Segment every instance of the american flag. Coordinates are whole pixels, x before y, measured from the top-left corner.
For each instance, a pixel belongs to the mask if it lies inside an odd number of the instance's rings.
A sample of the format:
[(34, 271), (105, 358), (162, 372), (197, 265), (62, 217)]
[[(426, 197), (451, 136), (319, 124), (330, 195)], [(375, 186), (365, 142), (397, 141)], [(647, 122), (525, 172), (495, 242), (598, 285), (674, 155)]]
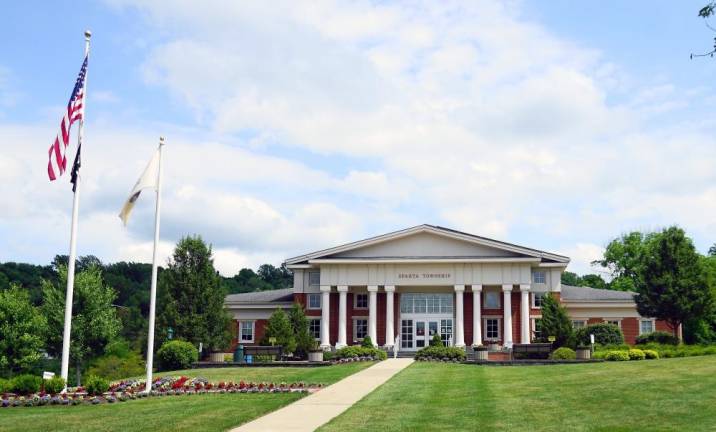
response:
[[(50, 181), (54, 181), (65, 172), (67, 163), (67, 157), (66, 152), (69, 145), (71, 127), (74, 122), (83, 118), (84, 109), (85, 85), (85, 79), (87, 70), (88, 58), (86, 55), (67, 106), (67, 110), (61, 121), (60, 129), (53, 143), (50, 147), (48, 153), (49, 157), (48, 168), (48, 174)], [(80, 147), (79, 144), (72, 173), (73, 191), (79, 165), (80, 159)]]

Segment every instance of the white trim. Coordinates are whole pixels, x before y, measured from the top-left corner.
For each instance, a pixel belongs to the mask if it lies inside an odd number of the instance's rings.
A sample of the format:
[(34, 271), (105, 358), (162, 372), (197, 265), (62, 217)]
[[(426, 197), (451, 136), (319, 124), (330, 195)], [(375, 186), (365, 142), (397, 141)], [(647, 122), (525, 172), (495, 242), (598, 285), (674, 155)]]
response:
[[(356, 310), (366, 310), (366, 312), (369, 308), (369, 297), (368, 293), (358, 292), (354, 293), (353, 294), (353, 309)], [(357, 304), (357, 300), (359, 295), (361, 295), (365, 296), (366, 302), (366, 306), (364, 307), (359, 307)]]
[(605, 300), (601, 301), (572, 301), (560, 299), (561, 303), (562, 303), (568, 308), (635, 308), (636, 304), (632, 301), (615, 301), (613, 300), (609, 301)]
[[(494, 342), (502, 340), (502, 317), (496, 316), (482, 316), (483, 324), (483, 341)], [(488, 335), (488, 331), (487, 320), (493, 320), (497, 320), (497, 330), (498, 334), (497, 338), (490, 338), (486, 335)]]
[(309, 329), (309, 333), (311, 333), (310, 327), (311, 323), (310, 322), (313, 321), (318, 321), (318, 327), (319, 325), (318, 332), (318, 336), (313, 338), (317, 341), (320, 341), (320, 335), (321, 321), (321, 317), (309, 316), (306, 317), (309, 322)]
[(507, 258), (437, 258), (377, 258), (373, 259), (357, 258), (325, 258), (311, 259), (307, 262), (311, 264), (391, 264), (414, 263), (507, 263), (513, 263), (517, 262), (524, 263), (535, 263), (539, 262), (539, 258), (523, 258), (521, 257)]
[(622, 329), (622, 319), (624, 318), (618, 318), (602, 317), (603, 322), (605, 323), (609, 323), (609, 321), (616, 321), (619, 328), (620, 329)]
[[(306, 293), (306, 309), (309, 310), (321, 310), (322, 308), (322, 293), (318, 292), (320, 293)], [(318, 297), (318, 301), (319, 305), (317, 307), (315, 306), (311, 306), (311, 296), (313, 296)]]
[(473, 236), (439, 228), (424, 224), (421, 225), (390, 233), (314, 252), (294, 257), (286, 260), (285, 263), (289, 265), (300, 263), (304, 261), (310, 261), (321, 257), (376, 244), (422, 232), (427, 232), (446, 237), (466, 241), (472, 243), (509, 251), (541, 259), (546, 258), (562, 263), (569, 263), (570, 259), (567, 257), (551, 253), (523, 247), (490, 239)]
[(532, 339), (537, 338), (536, 333), (536, 320), (538, 319), (542, 319), (542, 318), (541, 314), (540, 316), (531, 316), (530, 319), (530, 332)]
[[(254, 343), (255, 339), (255, 320), (238, 320), (238, 344), (247, 343)], [(243, 340), (243, 323), (251, 323), (251, 340)]]
[(290, 269), (309, 269), (316, 268), (318, 267), (308, 264), (293, 264), (285, 266)]
[(651, 332), (647, 332), (645, 333), (650, 333), (656, 331), (656, 323), (654, 318), (640, 318), (639, 321), (639, 335), (645, 334), (642, 330), (642, 322), (651, 322), (652, 324), (652, 328)]
[(531, 308), (534, 309), (539, 309), (542, 307), (540, 306), (536, 306), (536, 298), (537, 294), (539, 294), (543, 296), (549, 293), (548, 291), (536, 291), (531, 293)]

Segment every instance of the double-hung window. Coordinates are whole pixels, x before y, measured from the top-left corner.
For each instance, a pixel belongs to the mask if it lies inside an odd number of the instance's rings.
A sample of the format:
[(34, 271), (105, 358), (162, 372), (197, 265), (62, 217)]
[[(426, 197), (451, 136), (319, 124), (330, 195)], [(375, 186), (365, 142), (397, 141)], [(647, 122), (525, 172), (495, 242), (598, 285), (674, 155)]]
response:
[(485, 340), (498, 340), (500, 336), (499, 325), (499, 318), (485, 318)]
[(320, 272), (316, 271), (314, 272), (309, 272), (309, 285), (312, 286), (319, 286), (320, 284)]
[(239, 341), (245, 343), (254, 343), (254, 321), (239, 321)]
[(307, 308), (310, 309), (321, 309), (321, 293), (311, 293), (307, 294)]
[(654, 332), (655, 328), (655, 324), (653, 319), (641, 319), (640, 322), (640, 335), (642, 334)]
[(541, 318), (535, 318), (532, 320), (533, 324), (533, 339), (538, 340), (542, 338), (541, 323)]
[(535, 271), (533, 274), (533, 283), (538, 284), (545, 284), (546, 282), (546, 275), (544, 271)]
[(485, 291), (484, 306), (485, 309), (500, 309), (500, 292), (496, 291)]
[(320, 339), (321, 325), (321, 320), (320, 318), (316, 319), (315, 318), (309, 320), (309, 332), (314, 339)]
[(368, 307), (368, 294), (362, 293), (357, 293), (354, 295), (355, 303), (354, 308), (357, 309), (367, 309)]
[(617, 319), (607, 319), (604, 321), (608, 324), (611, 324), (621, 328), (621, 320)]
[(368, 320), (364, 318), (355, 318), (354, 321), (354, 340), (358, 341), (362, 340), (367, 336), (368, 332)]
[(535, 308), (541, 308), (543, 298), (548, 294), (545, 292), (533, 292), (532, 295), (532, 307)]
[(573, 327), (575, 330), (586, 326), (586, 321), (584, 320), (573, 320), (572, 323)]

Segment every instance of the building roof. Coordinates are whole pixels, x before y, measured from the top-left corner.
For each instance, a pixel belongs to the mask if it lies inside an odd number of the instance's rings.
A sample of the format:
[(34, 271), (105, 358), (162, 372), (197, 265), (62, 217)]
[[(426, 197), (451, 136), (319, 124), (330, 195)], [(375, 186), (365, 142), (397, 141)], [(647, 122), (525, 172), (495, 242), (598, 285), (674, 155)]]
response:
[(293, 302), (293, 288), (286, 288), (282, 289), (272, 290), (227, 295), (224, 302), (228, 303), (252, 304), (261, 303), (270, 303)]
[(568, 302), (571, 301), (575, 302), (586, 301), (611, 301), (632, 302), (633, 300), (634, 292), (610, 290), (608, 289), (599, 289), (588, 287), (579, 287), (567, 285), (561, 285), (561, 299)]
[[(425, 232), (460, 240), (510, 251), (545, 262), (557, 263), (564, 266), (571, 260), (566, 256), (526, 247), (475, 235), (456, 230), (435, 225), (424, 224), (409, 228), (329, 248), (290, 258), (284, 262), (290, 266), (305, 263), (320, 258), (325, 258), (337, 253), (360, 248), (365, 246), (384, 242), (418, 233)], [(430, 257), (412, 257), (401, 257), (412, 259), (420, 258), (422, 259)], [(487, 257), (478, 257), (483, 259)]]

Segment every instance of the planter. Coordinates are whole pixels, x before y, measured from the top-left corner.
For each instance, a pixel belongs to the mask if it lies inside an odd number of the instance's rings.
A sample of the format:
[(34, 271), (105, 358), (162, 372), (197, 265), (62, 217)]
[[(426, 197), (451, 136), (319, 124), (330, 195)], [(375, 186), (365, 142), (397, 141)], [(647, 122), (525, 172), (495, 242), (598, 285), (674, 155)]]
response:
[(488, 346), (489, 351), (500, 351), (500, 348), (498, 344), (496, 343), (490, 343)]
[(224, 362), (224, 353), (222, 352), (213, 352), (209, 354), (209, 359), (211, 362), (215, 362), (219, 363)]
[(308, 361), (311, 362), (319, 362), (323, 361), (323, 352), (322, 350), (318, 350), (316, 351), (309, 351), (308, 354)]
[(489, 351), (487, 347), (475, 347), (474, 350), (475, 357), (475, 361), (487, 361), (488, 359), (488, 353)]
[(591, 349), (588, 347), (580, 347), (576, 349), (576, 359), (581, 360), (587, 360), (591, 359)]

